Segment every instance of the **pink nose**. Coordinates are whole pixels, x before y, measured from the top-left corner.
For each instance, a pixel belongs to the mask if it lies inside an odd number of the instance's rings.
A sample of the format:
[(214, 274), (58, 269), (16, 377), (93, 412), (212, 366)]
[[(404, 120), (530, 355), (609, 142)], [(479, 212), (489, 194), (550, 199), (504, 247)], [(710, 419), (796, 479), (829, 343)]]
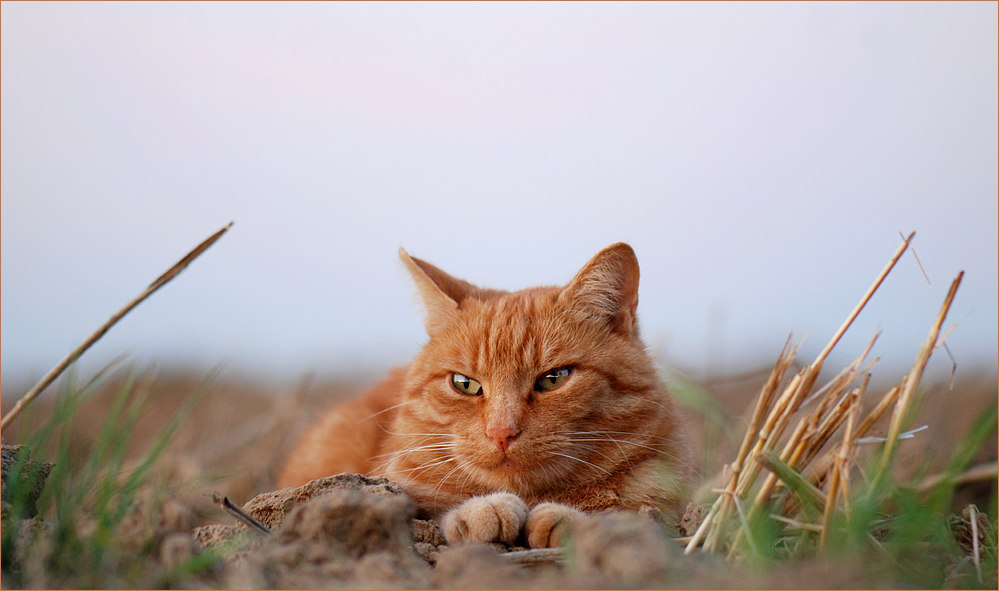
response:
[(519, 433), (515, 426), (508, 424), (503, 426), (495, 425), (489, 425), (486, 430), (486, 435), (495, 441), (501, 450), (505, 452), (514, 439)]

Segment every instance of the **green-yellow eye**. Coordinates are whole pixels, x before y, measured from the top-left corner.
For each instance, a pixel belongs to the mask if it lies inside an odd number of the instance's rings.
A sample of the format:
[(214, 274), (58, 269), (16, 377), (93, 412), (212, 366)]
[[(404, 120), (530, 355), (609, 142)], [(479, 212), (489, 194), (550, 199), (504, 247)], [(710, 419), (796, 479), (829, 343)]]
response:
[(538, 378), (534, 386), (536, 391), (547, 391), (552, 390), (562, 385), (568, 378), (572, 370), (570, 366), (549, 371)]
[(452, 373), (451, 378), (453, 387), (460, 393), (468, 395), (479, 395), (482, 391), (482, 387), (480, 383), (463, 375), (456, 373)]

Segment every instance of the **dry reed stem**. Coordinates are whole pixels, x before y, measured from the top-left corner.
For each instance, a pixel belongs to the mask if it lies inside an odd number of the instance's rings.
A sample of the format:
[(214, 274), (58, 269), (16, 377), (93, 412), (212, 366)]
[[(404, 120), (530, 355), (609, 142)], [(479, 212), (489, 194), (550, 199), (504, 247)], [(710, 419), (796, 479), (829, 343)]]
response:
[[(794, 404), (794, 399), (801, 383), (802, 374), (807, 374), (810, 368), (805, 368), (794, 377), (774, 406), (771, 410), (763, 426), (760, 430), (754, 447), (749, 457), (757, 457), (765, 450), (772, 449), (773, 440), (771, 436), (775, 429), (784, 427), (774, 427), (785, 415), (788, 408)], [(740, 474), (734, 490), (727, 496), (733, 502), (742, 498), (748, 493), (749, 489), (755, 481), (761, 468), (759, 464), (754, 462)], [(705, 543), (705, 548), (712, 551), (716, 551), (723, 522), (727, 520), (732, 508), (728, 503), (724, 503), (721, 508), (721, 516)]]
[(837, 404), (816, 429), (816, 433), (810, 441), (809, 449), (803, 455), (801, 462), (802, 471), (805, 468), (830, 439), (835, 431), (842, 423), (855, 400), (862, 397), (861, 388), (857, 387), (849, 391), (845, 392)]
[(843, 486), (842, 493), (844, 497), (844, 503), (846, 503), (848, 476), (843, 469), (846, 465), (851, 447), (853, 427), (859, 406), (857, 397), (851, 397), (850, 410), (844, 431), (843, 442), (840, 448), (833, 466), (828, 493), (823, 515), (823, 523), (819, 541), (819, 548), (825, 548), (837, 498), (840, 494), (841, 482)]
[[(799, 464), (803, 467), (807, 465), (814, 455), (825, 443), (840, 424), (853, 396), (856, 395), (857, 389), (844, 393), (845, 387), (857, 376), (846, 374), (849, 380), (836, 378), (837, 388), (825, 389), (827, 394), (811, 416), (807, 417), (809, 428), (807, 436), (799, 442), (793, 456), (793, 467)], [(838, 395), (839, 402), (833, 404)], [(803, 417), (802, 422), (807, 420)]]
[(800, 342), (792, 347), (790, 345), (791, 337), (789, 336), (779, 356), (776, 364), (761, 392), (741, 445), (736, 461), (731, 464), (732, 476), (732, 481), (729, 489), (733, 489), (738, 480), (739, 473), (748, 455), (754, 439), (754, 433), (757, 433), (768, 412), (778, 387), (797, 352)]
[[(989, 480), (996, 480), (999, 475), (999, 461), (994, 461), (974, 466), (952, 479), (954, 484), (961, 484)], [(928, 478), (919, 485), (917, 491), (924, 492), (936, 486), (943, 481), (950, 478), (947, 473), (941, 473)]]
[[(791, 466), (800, 472), (804, 472), (846, 418), (846, 414), (855, 400), (862, 400), (871, 376), (867, 372), (861, 386), (843, 394), (831, 412), (825, 416), (816, 428), (814, 433), (803, 445), (801, 452)], [(831, 402), (844, 388), (856, 378), (854, 370), (867, 353), (865, 352), (850, 368), (849, 380), (844, 380), (840, 385), (840, 390), (831, 390), (825, 401)], [(828, 470), (828, 465), (819, 473), (824, 475)], [(860, 371), (866, 372), (870, 364)], [(819, 419), (818, 410), (813, 417)], [(834, 449), (828, 453), (834, 453)]]
[[(835, 500), (839, 493), (839, 486), (841, 477), (839, 469), (833, 469), (830, 481), (826, 504), (824, 509), (822, 530), (820, 534), (819, 543), (819, 549), (825, 548), (832, 518), (833, 510), (835, 506)], [(838, 468), (837, 463), (833, 466)]]
[[(822, 366), (821, 360), (817, 360), (813, 364), (803, 369), (792, 382), (788, 389), (791, 393), (786, 404), (778, 411), (771, 414), (777, 418), (767, 423), (773, 426), (764, 443), (764, 448), (769, 451), (775, 448), (779, 439), (786, 429), (792, 417), (814, 385)], [(771, 472), (761, 487), (750, 509), (749, 519), (755, 518), (763, 509), (763, 505), (777, 481), (776, 475)], [(749, 531), (746, 526), (749, 520), (744, 519), (735, 535), (728, 554), (729, 558), (733, 557), (743, 538), (749, 541)], [(758, 476), (763, 464), (756, 462), (752, 471), (752, 478), (746, 478), (737, 491), (739, 499), (747, 493)], [(794, 445), (804, 432), (808, 422), (801, 422), (792, 435)], [(781, 454), (790, 453), (793, 448), (790, 440)], [(758, 451), (753, 457), (759, 457)], [(785, 457), (780, 457), (781, 461), (785, 461)], [(793, 392), (790, 386), (794, 386)]]
[[(808, 374), (810, 367), (806, 367), (796, 374), (766, 418), (763, 425), (758, 434), (756, 443), (749, 457), (756, 457), (766, 450), (772, 449), (775, 441), (775, 432), (779, 435), (786, 426), (785, 416), (788, 421), (791, 413), (786, 412), (793, 404), (793, 400), (800, 391), (803, 376)], [(758, 475), (760, 467), (754, 463), (748, 471), (744, 471), (739, 480), (736, 492), (741, 497), (746, 494)]]
[[(718, 498), (686, 547), (685, 554), (692, 552), (704, 538), (703, 551), (717, 551), (723, 525), (731, 513), (731, 503), (735, 503), (737, 510), (742, 511), (741, 499), (747, 494), (759, 475), (761, 464), (756, 461), (745, 467), (745, 458), (750, 457), (759, 457), (764, 450), (772, 450), (786, 429), (791, 419), (810, 393), (827, 357), (866, 305), (881, 284), (907, 249), (916, 232), (912, 232), (901, 244), (864, 295), (812, 364), (801, 370), (791, 381), (773, 406), (761, 399), (756, 408), (753, 419), (744, 439), (737, 461), (733, 462), (729, 485)], [(765, 484), (751, 510), (758, 511), (777, 480), (772, 473), (768, 478), (769, 486)], [(745, 516), (741, 514), (743, 526), (738, 529), (730, 550), (730, 557), (747, 529)], [(798, 447), (796, 441), (784, 447), (791, 453)], [(803, 427), (795, 430), (799, 439), (807, 430)], [(753, 438), (756, 432), (755, 443), (749, 453), (745, 452)], [(759, 416), (766, 407), (771, 409), (761, 421)], [(766, 386), (776, 389), (772, 378)], [(776, 365), (771, 378), (780, 373)], [(778, 367), (785, 358), (779, 356)], [(832, 403), (824, 400), (822, 406)], [(870, 345), (862, 357), (870, 350)], [(831, 396), (839, 396), (839, 391)]]
[[(756, 406), (746, 431), (736, 461), (723, 467), (723, 471), (727, 468), (731, 470), (729, 477), (729, 484), (725, 490), (735, 492), (744, 463), (754, 442), (754, 434), (759, 431), (761, 423), (767, 414), (776, 392), (788, 369), (793, 362), (801, 342), (791, 346), (791, 336), (789, 336), (782, 349), (766, 383), (758, 396)], [(685, 554), (691, 554), (714, 523), (716, 527), (711, 530), (706, 546), (715, 544), (720, 530), (717, 526), (726, 519), (732, 509), (729, 495), (720, 495), (713, 504), (707, 515), (693, 536), (691, 536), (685, 548)], [(715, 519), (719, 512), (723, 514), (723, 518)]]
[[(937, 346), (939, 332), (963, 275), (962, 271), (955, 280), (935, 321), (929, 337), (920, 350), (912, 369), (903, 381), (902, 394), (908, 393), (908, 398), (899, 397), (894, 409), (893, 420), (888, 439), (893, 444), (900, 437), (901, 417), (905, 416), (911, 403), (911, 395), (918, 383), (929, 357)], [(847, 476), (844, 471), (846, 459), (844, 455), (859, 435), (854, 435), (853, 426), (855, 422), (856, 409), (852, 407), (849, 417), (848, 435), (838, 451), (829, 450), (830, 468), (816, 472), (821, 476), (826, 473), (830, 489), (823, 522), (828, 524), (841, 486), (848, 487)], [(766, 501), (777, 478), (776, 473), (771, 473), (761, 488), (750, 514), (751, 519)], [(886, 450), (872, 484), (872, 490), (883, 478), (890, 460), (890, 451), (886, 443)], [(849, 376), (852, 382), (854, 372), (870, 350), (870, 345), (862, 356), (857, 359), (850, 369)], [(830, 435), (839, 425), (844, 417), (836, 412), (837, 418), (830, 426)], [(796, 458), (787, 458), (786, 464), (795, 469)], [(819, 547), (824, 546), (827, 533), (824, 528)], [(800, 429), (796, 431), (789, 440), (789, 444), (799, 436)], [(816, 440), (815, 454), (824, 442)], [(832, 397), (827, 395), (820, 404), (820, 408)], [(873, 424), (874, 417), (870, 422), (864, 421), (868, 426)], [(736, 539), (738, 540), (740, 531), (736, 531)], [(865, 389), (869, 379), (865, 379)], [(835, 388), (830, 390), (831, 395)]]
[[(923, 275), (927, 282), (927, 284), (931, 284), (930, 279), (917, 254), (914, 248), (912, 250), (913, 255)], [(900, 230), (899, 235), (904, 239), (904, 235)]]
[[(848, 525), (850, 524), (852, 511), (851, 507), (849, 485), (849, 476), (850, 466), (849, 461), (855, 452), (855, 448), (854, 443), (856, 439), (853, 433), (853, 427), (856, 423), (860, 408), (861, 394), (856, 400), (855, 404), (851, 409), (841, 454), (842, 462), (838, 467), (842, 484), (843, 511)], [(871, 374), (868, 374), (862, 387), (865, 390)]]
[(773, 513), (769, 515), (769, 517), (776, 520), (791, 526), (791, 528), (815, 533), (821, 533), (824, 529), (820, 526), (801, 522)]
[(246, 525), (251, 529), (265, 535), (269, 535), (272, 533), (270, 529), (254, 517), (232, 502), (226, 497), (217, 492), (213, 492), (213, 500), (219, 505), (221, 509)]
[[(793, 415), (798, 409), (817, 379), (821, 368), (821, 363), (814, 363), (803, 371), (805, 375), (799, 383), (789, 404), (785, 407), (767, 441), (766, 449), (770, 450), (775, 448), (779, 439), (783, 434)], [(793, 467), (791, 458), (807, 430), (809, 422), (807, 418), (802, 418), (781, 452), (779, 459), (783, 462)], [(763, 504), (769, 496), (778, 479), (775, 473), (771, 472), (767, 477), (759, 491), (750, 510), (751, 518), (755, 517), (763, 508)]]
[[(865, 373), (881, 359), (877, 357), (861, 369), (857, 369), (866, 359), (882, 332), (878, 329), (872, 337), (864, 351), (850, 364), (846, 366), (830, 381), (803, 402), (803, 407), (817, 399), (821, 398), (820, 409), (822, 404), (830, 404), (836, 393), (841, 391), (859, 375)], [(825, 411), (821, 409), (820, 413)]]
[[(827, 495), (818, 488), (805, 480), (804, 479), (801, 483), (818, 502), (820, 504), (824, 506), (826, 502)], [(769, 470), (776, 472), (778, 470), (775, 464), (774, 460), (779, 461), (781, 460), (771, 452), (757, 457), (756, 461), (760, 463)]]
[[(805, 370), (801, 381), (792, 397), (789, 405), (784, 409), (767, 441), (767, 449), (774, 449), (777, 445), (780, 438), (786, 430), (791, 421), (817, 380), (822, 367), (821, 363), (814, 363)], [(792, 435), (795, 441), (789, 441), (784, 450), (790, 455), (798, 441), (804, 434), (804, 430), (796, 430)]]
[[(808, 440), (800, 445), (800, 453), (794, 460), (795, 464), (791, 467), (796, 468), (799, 473), (804, 473), (812, 460), (825, 445), (835, 431), (843, 422), (847, 413), (855, 401), (861, 401), (871, 374), (866, 374), (865, 379), (861, 386), (843, 394), (840, 400), (833, 409), (825, 418)], [(794, 505), (794, 498), (789, 496), (785, 512), (792, 512)], [(811, 479), (804, 479), (811, 487), (816, 485)], [(780, 487), (784, 483), (778, 482), (776, 486)]]
[(721, 489), (714, 489), (712, 492), (720, 495), (729, 497), (732, 501), (734, 505), (741, 524), (742, 524), (742, 528), (746, 533), (746, 540), (755, 553), (757, 548), (749, 530), (747, 516), (745, 512), (739, 496), (735, 495), (732, 491)]
[(919, 351), (895, 406), (893, 412), (883, 454), (869, 490), (873, 492), (877, 489), (887, 472), (897, 440), (902, 428), (902, 424), (911, 406), (913, 394), (919, 382), (931, 354), (936, 347), (941, 328), (964, 275), (962, 270), (952, 283), (942, 306), (931, 328), (928, 336)]
[(972, 544), (973, 548), (972, 557), (973, 563), (975, 567), (978, 581), (982, 583), (982, 578), (980, 556), (980, 550), (978, 524), (978, 511), (976, 505), (972, 504), (968, 506), (972, 535)]
[(862, 310), (905, 251), (908, 247), (916, 232), (912, 232), (903, 242), (896, 251), (889, 262), (882, 271), (840, 328), (816, 359), (816, 362), (823, 362), (852, 323)]
[[(853, 436), (854, 441), (864, 436), (883, 415), (886, 411), (897, 399), (901, 386), (896, 386), (883, 396), (877, 405), (865, 418), (857, 428)], [(835, 458), (836, 449), (828, 451), (821, 459), (813, 464), (809, 472), (808, 480), (814, 484), (820, 484), (831, 468)], [(904, 376), (902, 383), (903, 385), (906, 379)]]
[(175, 277), (222, 236), (234, 224), (230, 223), (201, 243), (147, 287), (144, 291), (113, 315), (108, 320), (45, 375), (35, 386), (19, 399), (13, 408), (0, 421), (0, 429), (6, 429), (9, 425), (20, 413), (24, 407), (28, 404), (53, 382), (74, 362), (88, 349), (100, 339), (109, 329), (134, 308), (160, 288)]

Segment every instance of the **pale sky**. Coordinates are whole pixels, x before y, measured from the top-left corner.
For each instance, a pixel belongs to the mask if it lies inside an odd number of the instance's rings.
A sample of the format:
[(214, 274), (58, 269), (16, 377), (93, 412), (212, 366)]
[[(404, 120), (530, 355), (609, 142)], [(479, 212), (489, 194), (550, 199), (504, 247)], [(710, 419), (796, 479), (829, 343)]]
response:
[[(508, 289), (566, 282), (598, 250), (618, 240), (633, 244), (642, 268), (639, 317), (647, 343), (660, 358), (694, 372), (732, 373), (773, 361), (788, 334), (807, 334), (805, 357), (820, 351), (909, 231), (931, 284), (910, 254), (903, 259), (831, 359), (837, 367), (856, 356), (878, 326), (884, 331), (876, 349), (888, 378), (908, 368), (957, 272), (967, 272), (947, 324), (960, 322), (947, 343), (961, 368), (997, 364), (999, 165), (997, 3), (468, 4), (2, 3), (2, 113), (2, 369), (4, 380), (43, 373), (194, 245), (232, 220), (233, 229), (187, 271), (120, 322), (83, 360), (92, 369), (124, 352), (133, 358), (294, 377), (311, 370), (322, 374), (405, 363), (425, 340), (413, 289), (396, 256), (399, 247), (477, 285)], [(950, 359), (937, 354), (930, 369), (950, 371)]]

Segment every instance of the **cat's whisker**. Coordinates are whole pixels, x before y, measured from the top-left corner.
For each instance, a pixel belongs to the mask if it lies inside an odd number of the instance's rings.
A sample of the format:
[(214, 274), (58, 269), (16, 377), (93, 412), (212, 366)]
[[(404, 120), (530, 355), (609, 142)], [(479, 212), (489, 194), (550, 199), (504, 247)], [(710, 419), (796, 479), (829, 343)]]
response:
[(423, 451), (447, 451), (453, 449), (453, 443), (448, 442), (446, 443), (436, 443), (428, 444), (407, 448), (392, 452), (371, 456), (371, 460), (387, 457), (396, 458)]
[(466, 485), (469, 479), (472, 475), (472, 471), (467, 471), (466, 474), (465, 478), (463, 479), (461, 484), (459, 488), (459, 494), (464, 492), (465, 485)]
[[(451, 459), (450, 456), (441, 459), (439, 455), (412, 468), (400, 469), (393, 470), (400, 473), (410, 472), (439, 463), (445, 463)], [(379, 465), (379, 469), (384, 469), (400, 458), (395, 458), (389, 458)]]
[[(690, 469), (696, 471), (696, 468), (685, 462), (677, 456), (666, 451), (649, 446), (626, 440), (620, 440), (620, 443), (624, 443), (632, 445), (658, 453), (663, 455), (680, 464), (681, 464)], [(613, 441), (617, 442), (618, 440), (611, 438), (596, 438), (592, 439), (588, 439), (570, 440), (573, 441)]]
[(555, 455), (571, 459), (590, 466), (600, 471), (604, 472), (608, 475), (612, 475), (611, 472), (597, 465), (582, 459), (576, 457), (571, 455), (565, 454), (558, 452), (550, 452)]
[(552, 458), (557, 461), (554, 465), (548, 464), (553, 467), (553, 471), (556, 467), (554, 479), (558, 482), (565, 478), (568, 475), (574, 472), (574, 467), (570, 465), (565, 459), (559, 458)]
[(640, 436), (640, 437), (657, 439), (672, 443), (680, 443), (679, 441), (673, 438), (659, 436), (646, 433), (634, 432), (611, 431), (597, 430), (591, 431), (565, 432), (560, 433), (563, 435), (577, 435), (614, 434)]
[[(417, 453), (433, 453), (434, 457), (413, 469), (418, 469), (426, 464), (437, 460), (441, 458), (441, 451), (445, 457), (449, 457), (455, 448), (453, 442), (435, 442), (418, 445), (391, 452), (375, 455), (368, 459), (372, 461), (383, 459), (374, 469), (378, 472), (382, 472), (395, 461)], [(419, 442), (425, 441), (435, 434), (428, 434), (428, 436), (420, 437)], [(410, 471), (408, 470), (399, 470), (399, 472)]]
[[(453, 442), (439, 442), (414, 446), (391, 452), (375, 455), (368, 459), (372, 461), (384, 458), (382, 462), (377, 465), (376, 470), (381, 471), (393, 462), (401, 458), (420, 452), (449, 452), (453, 450)], [(420, 441), (426, 441), (429, 437), (422, 437)]]
[[(615, 459), (599, 451), (599, 447), (591, 444), (587, 445), (577, 446), (585, 449), (590, 452), (601, 456), (610, 462), (614, 462)], [(630, 461), (627, 454), (617, 441), (615, 439), (614, 441), (630, 470), (631, 466)], [(571, 439), (567, 440), (575, 444), (575, 443), (591, 441), (587, 439)], [(604, 440), (596, 440), (600, 442)]]
[(392, 435), (403, 436), (427, 436), (446, 437), (457, 438), (458, 436), (454, 434), (448, 433), (431, 433), (409, 432), (396, 432), (390, 431), (383, 426), (379, 424), (379, 428), (385, 433)]
[(411, 482), (415, 479), (423, 476), (428, 470), (436, 470), (441, 466), (453, 461), (454, 457), (450, 456), (440, 459), (433, 459), (411, 468), (395, 470), (393, 474), (406, 475), (405, 485)]
[(471, 460), (467, 460), (458, 464), (443, 477), (432, 490), (435, 491), (434, 496), (434, 504), (437, 504), (438, 497), (442, 487), (446, 480), (453, 474), (457, 471), (462, 469), (467, 466), (473, 463)]
[(421, 476), (429, 470), (453, 461), (453, 458), (449, 457), (441, 460), (427, 462), (418, 466), (404, 470), (400, 470), (399, 472), (413, 472), (420, 471), (413, 476)]
[(628, 440), (612, 438), (613, 437), (595, 437), (591, 438), (581, 438), (583, 439), (573, 438), (569, 440), (573, 442), (612, 442), (620, 444), (622, 443), (636, 446), (645, 449), (662, 453), (668, 453), (657, 448), (647, 445)]
[(409, 400), (390, 406), (380, 411), (373, 413), (357, 422), (359, 423), (364, 422), (374, 417), (397, 408), (410, 404), (415, 401), (411, 400)]
[(658, 402), (648, 399), (643, 399), (643, 401), (660, 407), (669, 415), (673, 416), (673, 411), (664, 405)]

